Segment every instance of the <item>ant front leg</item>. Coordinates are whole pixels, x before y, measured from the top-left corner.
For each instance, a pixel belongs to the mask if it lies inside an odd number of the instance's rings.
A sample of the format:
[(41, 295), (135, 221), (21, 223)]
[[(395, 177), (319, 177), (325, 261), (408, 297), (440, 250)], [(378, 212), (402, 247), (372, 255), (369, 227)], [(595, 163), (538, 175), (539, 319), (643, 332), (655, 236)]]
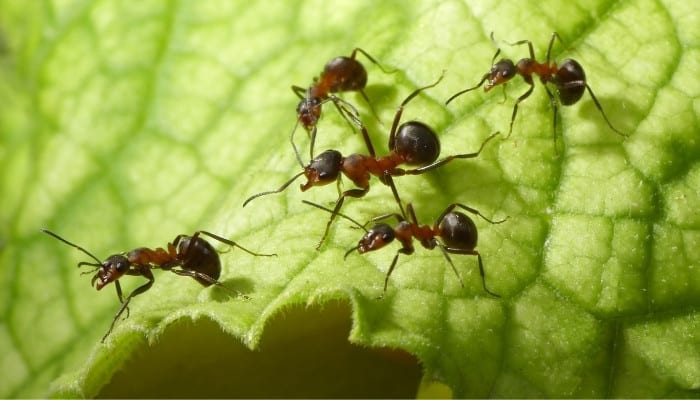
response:
[(148, 282), (132, 291), (122, 304), (119, 310), (115, 315), (111, 324), (108, 330), (102, 338), (100, 343), (104, 343), (106, 339), (112, 331), (117, 321), (122, 314), (126, 309), (127, 313), (128, 318), (128, 306), (132, 298), (150, 289), (154, 282), (154, 277), (150, 269), (149, 270), (147, 267), (141, 270), (141, 275), (148, 279)]
[(512, 132), (512, 128), (517, 114), (519, 104), (524, 100), (530, 96), (534, 89), (534, 81), (531, 79), (525, 79), (528, 84), (530, 85), (529, 89), (518, 98), (514, 105), (510, 122), (508, 134), (504, 139), (505, 140), (509, 138)]
[(332, 211), (330, 217), (328, 221), (322, 237), (316, 247), (318, 251), (325, 240), (329, 232), (331, 226), (336, 216), (340, 214), (340, 210), (342, 207), (345, 198), (348, 197), (359, 198), (364, 196), (369, 192), (369, 187), (362, 189), (353, 189), (343, 192), (339, 197), (336, 202), (335, 206)]
[[(522, 45), (523, 44), (527, 44), (529, 49), (530, 58), (531, 60), (535, 60), (534, 50), (531, 41), (527, 40), (522, 40), (512, 43), (508, 42), (504, 42), (512, 46)], [(551, 47), (551, 42), (550, 44), (550, 49)]]
[(386, 294), (388, 286), (389, 279), (394, 269), (397, 264), (398, 258), (400, 254), (404, 254), (409, 255), (413, 253), (413, 249), (407, 249), (403, 248), (398, 250), (394, 257), (390, 266), (385, 276), (383, 289), (383, 293), (376, 300), (382, 300)]

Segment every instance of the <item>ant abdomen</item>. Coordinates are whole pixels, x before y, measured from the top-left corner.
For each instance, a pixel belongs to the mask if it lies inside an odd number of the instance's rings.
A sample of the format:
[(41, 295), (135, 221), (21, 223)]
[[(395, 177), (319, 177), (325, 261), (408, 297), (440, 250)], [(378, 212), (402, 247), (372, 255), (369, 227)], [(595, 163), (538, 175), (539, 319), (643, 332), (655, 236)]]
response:
[(191, 236), (182, 236), (179, 241), (177, 253), (183, 255), (182, 264), (185, 268), (188, 268), (204, 274), (212, 279), (206, 280), (196, 276), (192, 277), (205, 287), (212, 285), (219, 278), (221, 270), (220, 260), (218, 254), (211, 244), (198, 236), (193, 244)]
[(586, 85), (586, 78), (585, 73), (581, 65), (576, 61), (572, 59), (567, 59), (562, 62), (557, 71), (555, 81), (559, 94), (560, 101), (564, 105), (572, 105), (579, 101), (585, 91)]
[(472, 250), (477, 247), (478, 233), (477, 228), (472, 219), (466, 215), (460, 212), (453, 211), (446, 214), (439, 225), (440, 236), (447, 247), (462, 250)]
[(417, 121), (410, 121), (401, 125), (398, 130), (394, 145), (394, 152), (400, 156), (407, 165), (419, 166), (429, 164), (437, 160), (440, 154), (440, 142), (433, 130), (429, 126)]
[(335, 58), (326, 64), (323, 75), (330, 84), (329, 92), (334, 93), (348, 91), (358, 91), (364, 89), (367, 84), (367, 73), (363, 65), (353, 58), (340, 56)]

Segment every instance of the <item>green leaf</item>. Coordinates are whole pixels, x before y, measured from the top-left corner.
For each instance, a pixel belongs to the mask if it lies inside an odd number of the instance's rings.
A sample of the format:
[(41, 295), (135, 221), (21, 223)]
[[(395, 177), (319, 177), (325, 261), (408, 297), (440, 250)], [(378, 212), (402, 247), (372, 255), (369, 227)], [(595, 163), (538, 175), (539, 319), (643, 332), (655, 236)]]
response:
[[(0, 0), (0, 368), (0, 397), (72, 397), (395, 396), (522, 397), (694, 397), (700, 396), (700, 147), (699, 127), (700, 11), (694, 2), (649, 1), (543, 2), (303, 2), (292, 3), (188, 1), (115, 2), (102, 0), (61, 2)], [(492, 31), (504, 57), (525, 58), (527, 47), (503, 44), (529, 38), (541, 60), (554, 30), (562, 37), (552, 48), (553, 59), (575, 58), (584, 66), (588, 82), (613, 125), (630, 135), (626, 140), (610, 130), (588, 94), (573, 106), (559, 107), (558, 155), (552, 142), (552, 109), (541, 83), (521, 105), (509, 139), (491, 141), (477, 160), (458, 160), (427, 175), (395, 178), (403, 200), (413, 203), (420, 221), (431, 225), (448, 204), (459, 201), (492, 218), (509, 220), (496, 226), (476, 217), (487, 284), (501, 299), (484, 294), (475, 256), (451, 255), (464, 289), (439, 250), (418, 249), (412, 256), (400, 255), (384, 300), (377, 300), (398, 244), (373, 253), (343, 255), (363, 233), (339, 218), (320, 252), (315, 249), (329, 214), (302, 204), (302, 199), (331, 205), (337, 194), (332, 185), (302, 193), (295, 186), (240, 207), (249, 195), (278, 187), (300, 170), (287, 140), (295, 122), (296, 97), (288, 87), (308, 85), (327, 61), (359, 46), (396, 73), (386, 73), (360, 56), (370, 75), (367, 93), (382, 123), (376, 122), (359, 93), (341, 94), (361, 111), (380, 155), (386, 153), (386, 138), (396, 107), (414, 89), (434, 82), (445, 69), (445, 79), (407, 104), (403, 120), (418, 119), (436, 128), (444, 155), (473, 152), (493, 131), (507, 132), (514, 102), (528, 88), (518, 76), (503, 94), (475, 90), (444, 106), (450, 95), (476, 84), (490, 66), (495, 49), (488, 36)], [(277, 253), (277, 257), (254, 257), (221, 244), (222, 283), (251, 296), (245, 300), (164, 271), (155, 271), (154, 287), (133, 299), (128, 319), (120, 319), (104, 345), (100, 343), (119, 305), (110, 287), (97, 294), (75, 266), (87, 256), (39, 232), (47, 227), (101, 257), (142, 246), (163, 247), (177, 235), (205, 228), (257, 252)], [(364, 151), (361, 140), (329, 105), (320, 123), (316, 149), (337, 148), (345, 154)], [(367, 197), (347, 200), (343, 212), (362, 222), (397, 209), (390, 191), (375, 178)], [(145, 283), (142, 277), (123, 277), (125, 294)], [(307, 138), (301, 131), (295, 136), (306, 159)]]

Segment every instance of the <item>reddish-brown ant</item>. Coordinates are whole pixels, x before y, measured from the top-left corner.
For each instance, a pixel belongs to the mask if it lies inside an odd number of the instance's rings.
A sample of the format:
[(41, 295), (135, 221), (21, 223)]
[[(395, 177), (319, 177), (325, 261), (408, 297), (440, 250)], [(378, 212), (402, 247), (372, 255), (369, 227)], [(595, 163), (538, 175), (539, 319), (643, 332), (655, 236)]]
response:
[(317, 130), (316, 126), (321, 115), (323, 102), (332, 101), (342, 116), (348, 121), (352, 120), (357, 125), (359, 121), (359, 113), (350, 103), (334, 95), (334, 93), (353, 91), (359, 92), (369, 106), (373, 114), (377, 116), (364, 90), (367, 84), (367, 72), (363, 65), (356, 58), (356, 53), (361, 53), (386, 73), (393, 72), (384, 69), (374, 58), (361, 48), (355, 48), (349, 57), (342, 56), (334, 58), (327, 63), (319, 77), (315, 78), (311, 86), (307, 89), (297, 86), (292, 86), (293, 92), (301, 99), (297, 107), (297, 121), (290, 137), (293, 146), (299, 158), (294, 141), (294, 133), (299, 122), (306, 129), (310, 136), (310, 157), (313, 158), (313, 152)]
[[(305, 191), (314, 186), (326, 185), (333, 182), (339, 182), (343, 174), (359, 188), (347, 190), (339, 194), (334, 210), (339, 212), (346, 197), (360, 198), (366, 195), (370, 187), (369, 181), (372, 175), (377, 176), (382, 182), (390, 187), (398, 205), (402, 204), (392, 178), (393, 176), (416, 175), (430, 171), (458, 158), (473, 158), (478, 156), (488, 141), (492, 139), (498, 132), (488, 137), (482, 144), (477, 152), (465, 154), (452, 155), (436, 161), (440, 153), (440, 143), (436, 134), (429, 126), (417, 121), (410, 121), (399, 125), (403, 109), (407, 103), (422, 91), (438, 84), (442, 79), (442, 75), (435, 83), (415, 90), (401, 103), (395, 115), (390, 133), (389, 142), (390, 155), (377, 158), (364, 125), (360, 125), (370, 155), (354, 154), (345, 157), (337, 150), (327, 150), (311, 160), (305, 167), (299, 160), (303, 170), (294, 176), (277, 189), (256, 194), (244, 201), (243, 208), (254, 199), (265, 195), (282, 192), (294, 181), (304, 174), (308, 181), (301, 185), (301, 190)], [(320, 248), (328, 233), (336, 213), (330, 217), (323, 235), (316, 248)], [(403, 164), (420, 167), (413, 169), (397, 168)]]
[[(482, 86), (486, 82), (483, 91), (487, 92), (494, 87), (501, 84), (505, 84), (516, 75), (521, 75), (530, 88), (517, 99), (514, 105), (507, 137), (511, 134), (514, 121), (516, 117), (519, 103), (529, 97), (534, 88), (533, 74), (539, 76), (548, 96), (553, 109), (553, 129), (555, 149), (556, 151), (556, 136), (558, 105), (556, 98), (546, 84), (551, 82), (556, 88), (560, 103), (565, 106), (572, 105), (579, 101), (585, 90), (587, 90), (608, 126), (615, 132), (623, 137), (627, 137), (626, 133), (621, 132), (612, 125), (595, 95), (586, 81), (585, 73), (582, 67), (575, 59), (565, 59), (559, 67), (555, 62), (550, 62), (551, 51), (555, 38), (562, 40), (557, 33), (553, 32), (546, 54), (546, 59), (544, 63), (540, 63), (535, 60), (533, 45), (528, 39), (509, 44), (514, 45), (528, 44), (530, 58), (523, 58), (515, 64), (509, 59), (502, 59), (494, 64), (496, 58), (500, 53), (500, 48), (498, 48), (492, 59), (492, 67), (490, 71), (484, 74), (480, 82), (473, 87), (461, 91), (455, 94), (446, 101), (446, 105), (459, 96)], [(495, 43), (492, 32), (491, 39)]]
[(507, 220), (493, 221), (487, 218), (475, 209), (459, 203), (452, 203), (443, 211), (432, 226), (419, 224), (411, 203), (407, 203), (408, 219), (404, 214), (390, 213), (373, 218), (368, 222), (377, 222), (394, 216), (398, 221), (398, 225), (394, 228), (384, 223), (378, 223), (368, 230), (361, 224), (348, 216), (309, 201), (302, 200), (307, 204), (345, 218), (361, 228), (366, 232), (357, 245), (346, 252), (344, 258), (356, 250), (361, 254), (382, 248), (396, 239), (402, 244), (394, 257), (385, 277), (382, 298), (386, 293), (390, 276), (396, 265), (400, 254), (410, 255), (414, 253), (413, 238), (419, 240), (422, 246), (427, 249), (440, 248), (463, 288), (464, 282), (448, 254), (460, 254), (473, 255), (477, 257), (483, 288), (487, 293), (495, 297), (501, 297), (488, 289), (485, 283), (485, 276), (481, 254), (476, 249), (478, 237), (478, 231), (472, 219), (465, 214), (454, 210), (460, 208), (478, 216), (492, 224), (499, 224)]
[[(95, 267), (95, 273), (90, 282), (98, 291), (113, 281), (119, 299), (122, 305), (115, 315), (109, 329), (100, 341), (104, 342), (113, 329), (116, 322), (126, 309), (128, 317), (128, 305), (132, 298), (150, 289), (154, 281), (154, 277), (151, 270), (156, 269), (168, 270), (178, 275), (191, 277), (204, 286), (217, 285), (233, 291), (245, 298), (246, 296), (221, 284), (218, 280), (221, 270), (220, 259), (215, 249), (199, 235), (205, 235), (233, 247), (237, 247), (253, 256), (271, 256), (276, 254), (262, 254), (253, 252), (231, 241), (206, 231), (197, 231), (191, 236), (179, 235), (165, 248), (139, 248), (126, 252), (113, 255), (101, 262), (97, 257), (85, 249), (73, 243), (46, 229), (42, 229), (43, 232), (78, 250), (91, 257), (95, 262), (78, 262), (78, 267), (85, 265)], [(123, 275), (142, 276), (149, 281), (137, 288), (124, 299), (119, 280)]]

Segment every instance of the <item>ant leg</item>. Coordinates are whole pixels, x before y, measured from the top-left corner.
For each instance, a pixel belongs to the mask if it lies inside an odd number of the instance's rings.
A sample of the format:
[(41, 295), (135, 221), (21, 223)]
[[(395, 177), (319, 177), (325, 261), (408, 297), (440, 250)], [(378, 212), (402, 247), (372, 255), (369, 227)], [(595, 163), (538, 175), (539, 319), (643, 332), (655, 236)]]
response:
[(377, 300), (379, 300), (383, 299), (387, 291), (389, 278), (393, 271), (397, 263), (398, 258), (400, 253), (401, 253), (401, 250), (398, 250), (385, 276), (383, 291), (382, 295), (377, 298)]
[(361, 53), (384, 72), (385, 73), (394, 73), (398, 71), (396, 70), (387, 70), (377, 61), (365, 51), (362, 49), (358, 47), (353, 50), (351, 54), (350, 58), (354, 60), (357, 52)]
[(359, 92), (360, 94), (366, 102), (370, 110), (370, 111), (375, 118), (379, 124), (383, 126), (382, 122), (373, 106), (370, 101), (367, 95), (363, 89), (360, 89)]
[(210, 232), (206, 231), (197, 231), (192, 237), (194, 238), (201, 233), (210, 237), (218, 241), (228, 245), (232, 247), (236, 247), (254, 256), (277, 256), (277, 254), (271, 254), (257, 253), (250, 250), (240, 245), (233, 241), (224, 238), (220, 236)]
[(401, 214), (405, 219), (406, 214), (403, 207), (400, 197), (393, 181), (392, 175), (385, 173), (383, 177), (382, 176), (382, 181), (390, 187), (392, 191), (392, 193), (398, 205), (401, 212)]
[(485, 292), (494, 297), (499, 298), (502, 297), (488, 289), (485, 282), (485, 274), (483, 266), (482, 258), (479, 252), (475, 250), (467, 250), (451, 248), (448, 247), (444, 249), (447, 253), (459, 254), (472, 255), (477, 256), (480, 275), (482, 280), (482, 285)]
[(506, 100), (507, 102), (507, 97), (506, 90), (507, 84), (503, 84), (502, 87), (503, 99), (501, 103), (499, 104), (505, 104)]
[(497, 132), (492, 134), (487, 138), (482, 143), (478, 151), (474, 153), (462, 154), (449, 156), (435, 162), (426, 166), (410, 170), (406, 170), (403, 172), (407, 175), (418, 175), (437, 168), (450, 162), (455, 159), (459, 159), (474, 158), (478, 156), (482, 151), (487, 143), (501, 132)]
[(292, 183), (299, 177), (303, 175), (305, 171), (302, 171), (294, 176), (289, 180), (286, 182), (279, 188), (275, 190), (267, 191), (255, 194), (244, 201), (243, 206), (244, 207), (251, 201), (256, 198), (266, 195), (272, 194), (279, 193), (283, 191)]
[(424, 90), (434, 87), (441, 82), (445, 74), (445, 70), (443, 70), (439, 78), (435, 82), (431, 84), (417, 89), (404, 99), (396, 111), (390, 132), (389, 145), (389, 149), (393, 149), (395, 140), (396, 133), (404, 107), (415, 97)]
[[(115, 283), (115, 289), (118, 297), (120, 301), (120, 303), (124, 303), (123, 295), (122, 291), (121, 286), (118, 280), (113, 282)], [(127, 311), (127, 318), (128, 316), (128, 309)]]
[(613, 126), (609, 120), (597, 98), (590, 87), (585, 81), (580, 80), (578, 81), (574, 81), (563, 84), (560, 86), (563, 88), (579, 87), (584, 84), (592, 98), (596, 107), (600, 112), (609, 127), (615, 132), (621, 136), (628, 137), (628, 135), (620, 131)]
[(191, 277), (195, 279), (200, 279), (205, 281), (210, 285), (215, 285), (223, 288), (234, 293), (238, 296), (247, 300), (251, 298), (250, 297), (241, 292), (238, 291), (223, 284), (222, 283), (206, 274), (196, 271), (189, 270), (185, 269), (170, 269), (170, 271), (178, 275)]
[[(530, 59), (535, 60), (534, 50), (531, 41), (527, 40), (522, 40), (512, 43), (508, 42), (504, 42), (512, 46), (522, 45), (523, 44), (527, 44), (529, 49)], [(551, 48), (551, 44), (550, 42), (550, 46)]]
[(411, 203), (408, 203), (407, 206), (410, 222), (416, 225), (418, 225), (419, 224), (413, 207)]
[(628, 137), (628, 135), (620, 131), (614, 127), (611, 123), (603, 110), (603, 109), (598, 100), (594, 94), (592, 90), (588, 84), (585, 84), (586, 88), (591, 96), (597, 108), (600, 112), (609, 127), (615, 132), (621, 136), (626, 137)]
[(106, 339), (112, 331), (117, 321), (122, 314), (126, 309), (127, 313), (128, 318), (128, 305), (132, 298), (150, 289), (154, 282), (154, 278), (150, 269), (144, 269), (141, 275), (148, 279), (148, 282), (132, 291), (130, 295), (125, 299), (117, 313), (116, 313), (110, 326), (108, 330), (102, 338), (100, 343), (104, 343)]
[[(349, 124), (351, 120), (360, 129), (369, 154), (372, 157), (376, 157), (376, 154), (368, 132), (364, 124), (359, 117), (359, 111), (350, 103), (336, 96), (332, 96), (331, 98), (334, 104)], [(342, 106), (338, 104), (342, 102)], [(346, 107), (350, 107), (349, 111)]]
[(553, 124), (552, 122), (553, 130), (553, 135), (554, 149), (556, 154), (558, 154), (557, 143), (557, 127), (558, 105), (556, 99), (553, 94), (547, 86), (548, 85), (543, 85), (549, 98), (551, 105), (553, 109)]
[(443, 244), (442, 244), (438, 241), (434, 239), (433, 238), (433, 243), (439, 247), (448, 263), (449, 263), (453, 271), (457, 277), (462, 288), (464, 288), (464, 285), (463, 280), (461, 276), (457, 270), (450, 257), (449, 258), (449, 253)]
[(552, 49), (555, 38), (559, 39), (560, 42), (563, 42), (557, 32), (553, 32), (549, 42), (548, 49), (546, 55), (546, 64), (549, 65), (550, 59), (551, 49)]
[(364, 189), (353, 189), (346, 191), (341, 194), (337, 200), (334, 208), (328, 221), (324, 232), (322, 237), (316, 247), (318, 251), (325, 240), (328, 234), (333, 221), (334, 221), (336, 215), (338, 215), (346, 197), (350, 197), (359, 198), (365, 196), (370, 188), (366, 188)]
[(509, 131), (507, 136), (503, 139), (505, 140), (509, 138), (512, 132), (513, 123), (514, 123), (517, 114), (518, 108), (519, 103), (528, 98), (533, 91), (534, 89), (534, 82), (527, 82), (530, 84), (530, 88), (522, 95), (518, 98), (514, 105), (510, 123), (509, 127)]
[(480, 217), (491, 224), (500, 224), (506, 221), (509, 217), (503, 219), (498, 221), (494, 221), (486, 217), (478, 211), (478, 210), (460, 203), (452, 203), (444, 210), (437, 220), (436, 225), (439, 225), (440, 223), (448, 213), (452, 211), (456, 208), (460, 208), (471, 213)]

